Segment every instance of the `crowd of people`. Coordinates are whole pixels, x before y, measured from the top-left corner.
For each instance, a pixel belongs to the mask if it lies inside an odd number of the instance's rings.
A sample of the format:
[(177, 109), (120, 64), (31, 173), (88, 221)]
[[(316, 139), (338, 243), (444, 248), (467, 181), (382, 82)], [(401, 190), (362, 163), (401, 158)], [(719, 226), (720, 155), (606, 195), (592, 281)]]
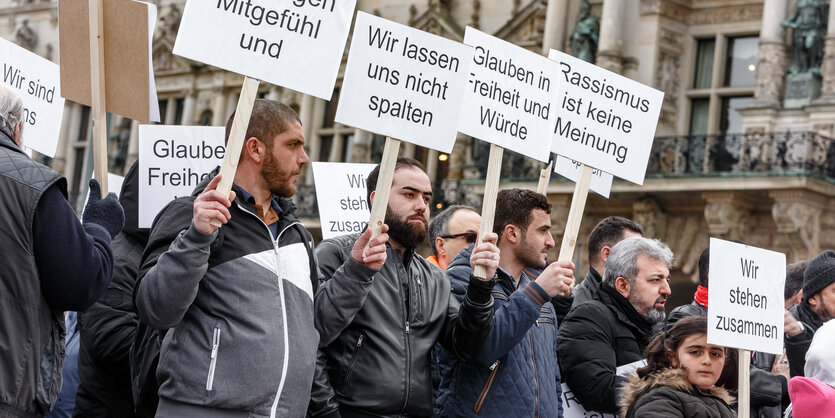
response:
[[(190, 195), (173, 200), (158, 214), (150, 230), (137, 228), (138, 174), (135, 166), (129, 171), (119, 198), (101, 196), (95, 179), (81, 222), (67, 202), (65, 179), (22, 153), (22, 101), (8, 89), (0, 86), (0, 204), (6, 211), (0, 230), (6, 262), (0, 264), (0, 417), (63, 416), (86, 417), (348, 417), (427, 416), (562, 417), (566, 405), (561, 383), (566, 383), (584, 409), (624, 416), (736, 417), (737, 350), (706, 343), (709, 250), (699, 261), (699, 283), (693, 302), (665, 315), (674, 253), (661, 241), (646, 237), (640, 224), (617, 216), (601, 220), (589, 236), (589, 270), (576, 288), (573, 262), (546, 260), (555, 243), (551, 233), (552, 208), (545, 195), (522, 189), (503, 190), (498, 194), (492, 232), (479, 238), (480, 214), (472, 207), (453, 205), (428, 222), (433, 187), (421, 163), (410, 158), (397, 159), (382, 233), (373, 238), (370, 230), (318, 243), (298, 219), (292, 198), (301, 169), (308, 163), (299, 116), (290, 108), (275, 101), (256, 99), (231, 194), (219, 193), (220, 173), (214, 172)], [(835, 252), (826, 251), (811, 260), (789, 266), (786, 279), (785, 354), (753, 353), (750, 388), (752, 410), (760, 417), (835, 415), (835, 358), (831, 354), (835, 326), (828, 322), (835, 314)], [(374, 205), (379, 166), (367, 178), (369, 207)], [(426, 259), (415, 250), (428, 240), (433, 254)], [(65, 351), (77, 351), (77, 361), (63, 361)]]

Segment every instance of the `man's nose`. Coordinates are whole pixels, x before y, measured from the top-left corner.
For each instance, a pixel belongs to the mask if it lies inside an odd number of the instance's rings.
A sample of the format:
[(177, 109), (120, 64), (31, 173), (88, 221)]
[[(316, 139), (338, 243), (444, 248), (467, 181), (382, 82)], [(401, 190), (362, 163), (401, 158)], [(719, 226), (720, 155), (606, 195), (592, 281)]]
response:
[(663, 282), (660, 290), (659, 293), (667, 296), (671, 294), (671, 289), (668, 280), (663, 280)]

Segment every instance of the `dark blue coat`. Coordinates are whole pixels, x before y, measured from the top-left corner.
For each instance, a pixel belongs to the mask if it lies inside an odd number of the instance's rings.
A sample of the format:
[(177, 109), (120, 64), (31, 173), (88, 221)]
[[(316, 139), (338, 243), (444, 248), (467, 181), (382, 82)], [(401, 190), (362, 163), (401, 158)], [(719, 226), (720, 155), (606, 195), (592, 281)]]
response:
[[(497, 282), (492, 291), (495, 311), (491, 329), (480, 356), (471, 362), (460, 362), (440, 348), (439, 353), (442, 374), (438, 402), (440, 416), (543, 417), (562, 417), (560, 377), (556, 351), (558, 330), (555, 312), (548, 295), (534, 280), (539, 272), (525, 269), (518, 290), (511, 275), (499, 269)], [(453, 294), (460, 300), (464, 298), (471, 273), (469, 262), (472, 246), (460, 253), (448, 267), (447, 274), (451, 281)]]

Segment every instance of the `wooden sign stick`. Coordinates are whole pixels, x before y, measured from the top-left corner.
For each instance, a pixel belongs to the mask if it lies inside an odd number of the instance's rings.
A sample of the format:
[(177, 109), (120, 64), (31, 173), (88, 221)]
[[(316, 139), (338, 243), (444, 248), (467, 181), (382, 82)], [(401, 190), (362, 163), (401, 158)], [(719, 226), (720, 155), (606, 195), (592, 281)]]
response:
[(369, 247), (369, 241), (381, 234), (382, 228), (384, 222), (390, 194), (393, 178), (401, 141), (399, 140), (387, 137), (384, 149), (374, 195), (374, 203), (371, 208), (369, 226), (372, 231), (371, 239), (366, 243), (363, 249), (363, 255)]
[[(252, 111), (257, 94), (260, 81), (249, 77), (245, 77), (236, 110), (220, 172), (222, 178), (216, 189), (224, 196), (228, 196), (231, 190), (234, 180), (242, 148), (246, 140), (246, 135)], [(219, 228), (222, 224), (218, 220), (212, 220), (211, 224)]]
[(738, 418), (749, 418), (750, 414), (750, 364), (751, 358), (749, 350), (742, 349), (738, 349)]
[(552, 158), (544, 169), (542, 169), (539, 178), (537, 189), (537, 193), (547, 195), (547, 190), (553, 170), (555, 160)]
[[(494, 217), (503, 155), (503, 148), (494, 144), (491, 144), (483, 199), (480, 228), (476, 245), (477, 246), (481, 244), (484, 236), (489, 233), (493, 232)], [(474, 276), (481, 279), (489, 279), (486, 275), (486, 271), (484, 267), (476, 265), (473, 271)]]
[(100, 185), (102, 198), (106, 197), (108, 193), (108, 166), (107, 141), (106, 104), (105, 73), (104, 58), (104, 41), (103, 37), (104, 27), (104, 19), (103, 0), (89, 0), (90, 51), (92, 99), (93, 144), (94, 160), (94, 176)]
[[(578, 236), (580, 226), (590, 186), (593, 168), (584, 164), (580, 169), (580, 175), (576, 183), (569, 214), (558, 257), (558, 261), (572, 261)], [(570, 295), (570, 291), (566, 296)]]

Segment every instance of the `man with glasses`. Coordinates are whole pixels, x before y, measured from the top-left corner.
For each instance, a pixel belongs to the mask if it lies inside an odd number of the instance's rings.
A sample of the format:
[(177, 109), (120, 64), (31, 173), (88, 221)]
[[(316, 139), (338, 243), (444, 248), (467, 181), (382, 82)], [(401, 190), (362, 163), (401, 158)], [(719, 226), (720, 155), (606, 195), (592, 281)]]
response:
[(433, 254), (426, 260), (444, 270), (460, 251), (476, 241), (481, 221), (481, 217), (473, 207), (461, 205), (453, 205), (440, 212), (430, 224), (428, 229), (429, 241)]

